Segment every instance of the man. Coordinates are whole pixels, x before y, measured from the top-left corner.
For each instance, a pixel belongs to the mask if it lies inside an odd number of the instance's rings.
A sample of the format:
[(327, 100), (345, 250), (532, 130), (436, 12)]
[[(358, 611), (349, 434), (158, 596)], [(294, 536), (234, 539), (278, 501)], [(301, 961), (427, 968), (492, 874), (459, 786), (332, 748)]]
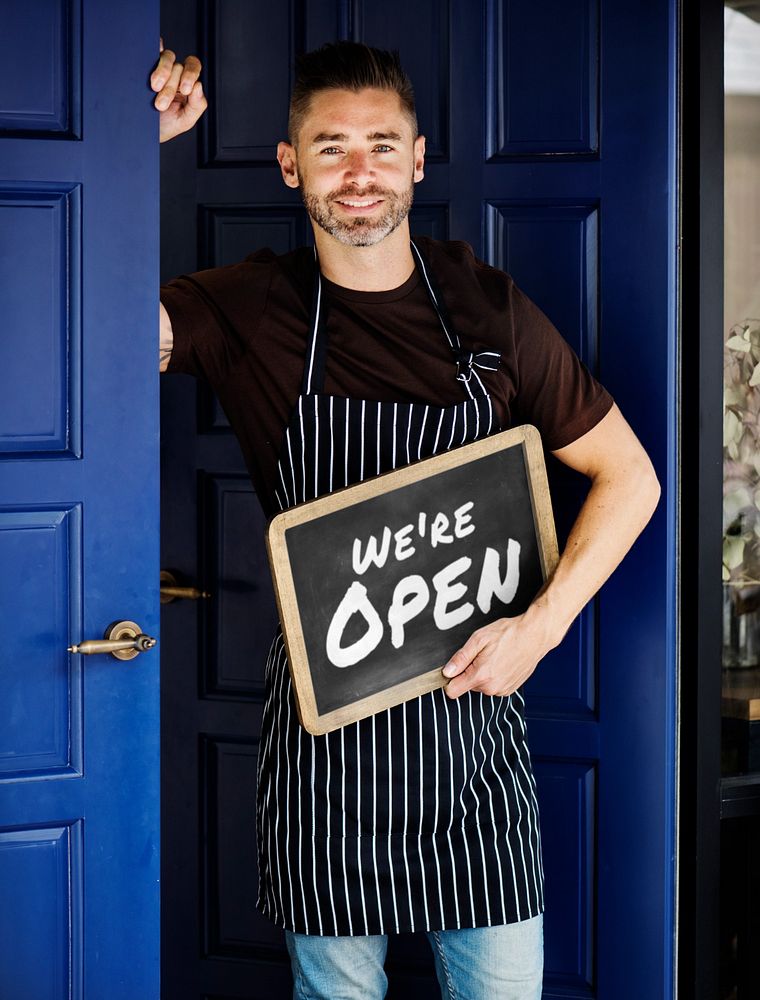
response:
[[(312, 738), (298, 726), (281, 635), (275, 637), (267, 667), (257, 815), (261, 910), (285, 929), (298, 997), (365, 998), (385, 996), (384, 958), (388, 933), (424, 930), (431, 943), (442, 991), (453, 998), (528, 1000), (541, 997), (543, 874), (534, 781), (525, 736), (522, 685), (622, 558), (653, 512), (660, 492), (649, 460), (607, 392), (590, 376), (550, 323), (505, 274), (476, 261), (467, 245), (410, 238), (408, 219), (414, 185), (424, 178), (425, 139), (418, 132), (411, 85), (394, 54), (340, 42), (301, 59), (290, 109), (289, 139), (276, 153), (285, 185), (299, 189), (313, 226), (317, 254), (305, 248), (280, 257), (262, 250), (239, 264), (177, 279), (162, 290), (161, 369), (187, 371), (210, 380), (240, 440), (258, 494), (268, 514), (516, 423), (536, 423), (548, 450), (591, 480), (590, 490), (552, 580), (524, 614), (477, 630), (443, 669), (449, 684), (433, 693), (322, 737)], [(164, 51), (152, 77), (163, 141), (192, 126), (206, 107), (196, 58), (181, 64)]]

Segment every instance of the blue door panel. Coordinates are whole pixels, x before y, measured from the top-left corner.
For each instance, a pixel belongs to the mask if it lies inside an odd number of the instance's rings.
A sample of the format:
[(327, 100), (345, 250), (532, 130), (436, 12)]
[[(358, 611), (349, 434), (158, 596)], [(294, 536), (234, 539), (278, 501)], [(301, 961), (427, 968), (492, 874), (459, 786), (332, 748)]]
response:
[(593, 937), (596, 915), (594, 887), (595, 823), (597, 779), (595, 760), (564, 760), (533, 755), (544, 845), (543, 853), (546, 882), (546, 907), (553, 917), (545, 925), (545, 984), (548, 993), (552, 986), (571, 987), (587, 992), (593, 989), (595, 979)]
[(524, 199), (516, 203), (488, 202), (486, 206), (486, 245), (492, 263), (510, 273), (520, 288), (532, 299), (541, 298), (541, 307), (589, 368), (598, 372), (599, 308), (599, 205), (593, 201), (567, 204), (557, 200)]
[[(0, 40), (0, 130), (24, 134), (42, 134), (52, 138), (65, 138), (79, 135), (81, 99), (81, 0), (37, 0), (22, 6), (17, 4), (13, 11), (4, 11), (3, 22), (4, 28)], [(25, 67), (27, 72), (18, 72), (20, 67)]]
[(108, 656), (72, 656), (66, 647), (87, 638), (100, 638), (110, 622), (125, 618), (158, 635), (158, 422), (156, 346), (158, 173), (156, 124), (146, 80), (159, 36), (157, 0), (108, 7), (93, 0), (41, 0), (4, 10), (0, 55), (0, 506), (0, 688), (0, 995), (5, 1000), (158, 999), (158, 655), (152, 651), (127, 664)]
[(528, 4), (521, 0), (487, 0), (485, 34), (489, 64), (488, 80), (495, 85), (488, 91), (487, 154), (491, 161), (503, 158), (595, 154), (598, 149), (599, 31), (600, 0), (577, 0), (549, 5)]
[[(8, 897), (18, 901), (16, 906), (3, 908), (0, 917), (2, 968), (12, 963), (14, 976), (12, 984), (6, 979), (4, 986), (8, 997), (56, 1000), (61, 997), (82, 995), (80, 978), (82, 945), (81, 911), (77, 904), (82, 894), (82, 822), (0, 832), (0, 883)], [(69, 994), (69, 979), (73, 974), (74, 980)]]
[(4, 780), (81, 774), (83, 741), (81, 709), (81, 667), (66, 651), (72, 626), (81, 628), (80, 590), (81, 582), (81, 507), (59, 510), (0, 510), (0, 566), (13, 569), (0, 575), (0, 606), (12, 627), (6, 633), (3, 654), (3, 698), (0, 702), (0, 778)]
[[(63, 455), (79, 454), (81, 421), (81, 318), (80, 307), (81, 263), (81, 186), (30, 184), (18, 187), (0, 184), (0, 255), (3, 277), (3, 349), (0, 370), (0, 454), (33, 452)], [(34, 295), (30, 294), (30, 275), (34, 275)]]

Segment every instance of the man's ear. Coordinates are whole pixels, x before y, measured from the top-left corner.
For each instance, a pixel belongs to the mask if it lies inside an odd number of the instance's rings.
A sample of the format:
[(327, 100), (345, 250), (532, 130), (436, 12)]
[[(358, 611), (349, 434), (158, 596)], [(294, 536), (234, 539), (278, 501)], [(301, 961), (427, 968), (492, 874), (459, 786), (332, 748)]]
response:
[(425, 137), (421, 135), (415, 140), (413, 149), (414, 155), (414, 166), (413, 181), (416, 183), (422, 180), (424, 176), (425, 139)]
[(282, 177), (286, 185), (292, 188), (298, 188), (300, 185), (297, 166), (297, 156), (295, 147), (286, 142), (282, 141), (278, 143), (277, 152), (277, 159), (280, 166)]

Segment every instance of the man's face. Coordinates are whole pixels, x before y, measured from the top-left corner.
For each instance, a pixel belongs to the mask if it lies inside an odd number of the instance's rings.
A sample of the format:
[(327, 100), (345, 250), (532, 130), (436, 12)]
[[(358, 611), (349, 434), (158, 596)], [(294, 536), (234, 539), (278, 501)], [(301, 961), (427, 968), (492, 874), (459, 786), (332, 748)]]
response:
[(380, 242), (404, 221), (412, 205), (414, 183), (422, 179), (424, 160), (424, 137), (414, 137), (411, 126), (396, 92), (372, 88), (356, 92), (334, 89), (319, 92), (314, 95), (294, 146), (280, 142), (278, 156), (286, 185), (301, 188), (303, 201), (312, 220), (327, 233), (342, 243), (354, 246), (370, 246)]

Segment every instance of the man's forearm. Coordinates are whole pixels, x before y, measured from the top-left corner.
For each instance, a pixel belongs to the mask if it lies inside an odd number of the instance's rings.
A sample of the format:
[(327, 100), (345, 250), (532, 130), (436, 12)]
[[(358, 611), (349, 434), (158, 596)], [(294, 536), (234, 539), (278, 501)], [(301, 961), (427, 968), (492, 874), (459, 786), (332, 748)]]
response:
[(163, 372), (167, 370), (171, 356), (173, 347), (173, 331), (169, 315), (162, 303), (159, 303), (160, 318), (159, 331), (159, 371)]
[(498, 620), (477, 630), (444, 668), (444, 676), (451, 678), (446, 694), (455, 698), (470, 689), (493, 695), (507, 695), (517, 690), (531, 675), (539, 661), (560, 642), (574, 619), (618, 565), (652, 515), (661, 492), (651, 462), (616, 406), (598, 425), (571, 445), (553, 452), (561, 461), (587, 476), (592, 484), (552, 578), (523, 615)]
[(542, 618), (553, 645), (557, 645), (582, 609), (597, 592), (619, 564), (651, 517), (660, 496), (659, 484), (649, 461), (643, 453), (641, 461), (615, 474), (614, 478), (602, 472), (596, 476), (570, 533), (564, 550), (552, 578), (526, 614), (526, 620)]

